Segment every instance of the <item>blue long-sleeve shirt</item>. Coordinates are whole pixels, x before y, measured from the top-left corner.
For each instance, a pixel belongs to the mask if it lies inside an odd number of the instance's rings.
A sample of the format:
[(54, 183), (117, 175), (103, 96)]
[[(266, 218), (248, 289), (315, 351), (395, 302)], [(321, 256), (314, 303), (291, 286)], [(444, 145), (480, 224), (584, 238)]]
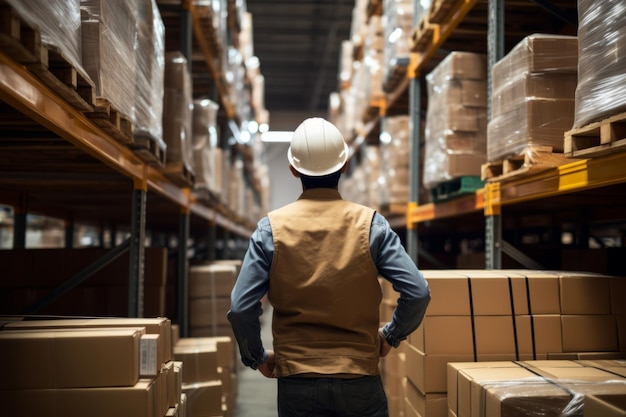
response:
[[(423, 319), (430, 299), (430, 292), (427, 282), (405, 250), (398, 236), (391, 228), (388, 222), (382, 215), (375, 213), (371, 226), (369, 243), (371, 255), (380, 276), (388, 280), (400, 295), (391, 320), (383, 326), (382, 331), (388, 343), (395, 347), (419, 326)], [(239, 346), (243, 364), (254, 369), (265, 362), (267, 355), (261, 340), (260, 331), (260, 317), (263, 311), (261, 301), (269, 289), (269, 271), (273, 260), (274, 248), (271, 226), (268, 218), (264, 217), (259, 222), (256, 229), (250, 237), (248, 249), (242, 263), (239, 275), (231, 294), (231, 307), (227, 315)]]

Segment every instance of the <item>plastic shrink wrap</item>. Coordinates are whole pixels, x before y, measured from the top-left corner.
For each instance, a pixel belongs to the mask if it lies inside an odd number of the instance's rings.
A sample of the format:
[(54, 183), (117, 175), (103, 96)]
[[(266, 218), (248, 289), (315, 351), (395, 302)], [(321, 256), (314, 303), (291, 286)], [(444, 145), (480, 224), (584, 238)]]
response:
[(384, 46), (384, 54), (383, 79), (385, 84), (390, 82), (396, 67), (406, 68), (409, 62), (410, 52), (409, 40), (413, 29), (413, 0), (385, 0), (383, 6)]
[(162, 132), (163, 95), (164, 85), (164, 70), (165, 28), (157, 5), (155, 0), (137, 0), (135, 4), (137, 13), (137, 34), (135, 50), (137, 67), (136, 76), (135, 112), (136, 120), (134, 135), (147, 136), (155, 140), (160, 148), (165, 148)]
[(217, 114), (219, 107), (217, 103), (207, 99), (199, 99), (193, 101), (193, 123), (192, 136), (195, 177), (194, 187), (199, 190), (206, 190), (218, 195), (221, 184), (216, 184), (215, 179), (222, 177), (218, 174), (218, 170), (221, 174), (221, 165), (218, 165), (217, 157), (221, 155), (219, 152), (217, 125)]
[(531, 146), (546, 146), (551, 148), (553, 152), (563, 152), (563, 133), (571, 127), (574, 115), (574, 98), (577, 78), (578, 46), (577, 37), (537, 34), (526, 37), (492, 68), (492, 110), (487, 132), (487, 157), (489, 161), (494, 161), (526, 151)]
[(135, 42), (137, 34), (137, 8), (133, 1), (127, 0), (81, 0), (82, 59), (84, 68), (96, 85), (96, 96), (106, 100), (119, 112), (134, 123), (135, 122), (136, 68)]
[(578, 28), (579, 48), (579, 62), (578, 85), (576, 92), (576, 109), (573, 127), (578, 128), (626, 110), (626, 3), (621, 0), (578, 0), (578, 8), (579, 24)]
[(480, 176), (480, 167), (486, 160), (486, 127), (487, 123), (486, 100), (487, 91), (486, 86), (487, 68), (485, 55), (466, 52), (451, 52), (426, 78), (428, 89), (428, 105), (425, 129), (425, 157), (423, 177), (423, 183), (426, 188), (430, 189), (443, 182), (463, 176)]
[(193, 173), (192, 138), (192, 119), (193, 113), (192, 86), (186, 58), (179, 51), (165, 53), (164, 90), (163, 129), (163, 138), (167, 146), (166, 163), (182, 163)]
[(57, 47), (62, 55), (78, 68), (82, 67), (81, 46), (81, 25), (80, 0), (7, 0), (8, 4), (32, 27), (38, 29), (43, 43)]

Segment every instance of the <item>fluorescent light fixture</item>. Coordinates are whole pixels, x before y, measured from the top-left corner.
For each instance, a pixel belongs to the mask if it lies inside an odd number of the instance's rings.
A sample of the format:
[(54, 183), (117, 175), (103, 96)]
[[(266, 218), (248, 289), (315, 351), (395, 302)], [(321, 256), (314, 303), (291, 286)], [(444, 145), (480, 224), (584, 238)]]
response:
[(262, 133), (261, 138), (262, 142), (290, 142), (293, 135), (293, 131), (269, 131)]
[(259, 132), (264, 133), (268, 132), (269, 130), (269, 125), (266, 123), (261, 123), (259, 127)]

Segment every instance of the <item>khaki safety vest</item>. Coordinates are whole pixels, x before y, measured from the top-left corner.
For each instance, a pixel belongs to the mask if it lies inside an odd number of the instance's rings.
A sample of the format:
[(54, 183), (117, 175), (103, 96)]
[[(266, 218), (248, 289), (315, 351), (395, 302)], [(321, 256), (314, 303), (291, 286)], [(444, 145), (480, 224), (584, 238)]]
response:
[(337, 189), (306, 189), (297, 201), (268, 214), (274, 241), (274, 256), (270, 271), (268, 300), (273, 305), (273, 319), (272, 326), (277, 376), (332, 374), (379, 375), (379, 307), (382, 296), (376, 267), (370, 253), (369, 238), (374, 210), (342, 199)]

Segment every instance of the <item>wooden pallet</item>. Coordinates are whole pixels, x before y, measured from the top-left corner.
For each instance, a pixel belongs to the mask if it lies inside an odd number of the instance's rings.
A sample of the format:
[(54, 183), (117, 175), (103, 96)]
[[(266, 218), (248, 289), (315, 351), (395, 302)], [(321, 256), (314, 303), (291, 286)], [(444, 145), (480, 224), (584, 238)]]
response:
[(128, 145), (134, 143), (134, 134), (133, 136), (134, 124), (130, 119), (120, 112), (105, 98), (96, 98), (96, 104), (92, 112), (85, 113), (91, 121), (102, 129), (106, 133), (119, 142)]
[(184, 162), (168, 162), (163, 168), (163, 170), (165, 177), (171, 180), (175, 184), (181, 187), (193, 187), (195, 180), (195, 175), (191, 168), (187, 166)]
[(145, 162), (151, 165), (160, 166), (164, 166), (166, 161), (166, 150), (163, 143), (150, 135), (146, 134), (138, 134), (134, 136), (134, 141), (127, 145), (140, 158)]
[(573, 161), (564, 155), (565, 154), (552, 152), (553, 148), (549, 146), (530, 145), (524, 151), (517, 154), (501, 160), (492, 162), (487, 162), (481, 166), (481, 179), (488, 182), (505, 181), (512, 178), (519, 178), (554, 168)]
[(434, 23), (443, 23), (450, 14), (452, 10), (459, 2), (459, 0), (434, 0), (431, 4), (429, 11), (429, 22)]
[(386, 93), (390, 93), (394, 91), (406, 77), (408, 64), (409, 64), (409, 57), (405, 58), (399, 58), (396, 63), (388, 72), (386, 79), (383, 84), (383, 91)]
[(435, 38), (439, 36), (439, 24), (430, 22), (426, 12), (411, 34), (410, 41), (410, 48), (412, 52), (425, 52), (428, 47), (432, 44)]
[(0, 50), (8, 56), (23, 65), (53, 91), (79, 111), (92, 111), (95, 104), (95, 84), (81, 67), (74, 65), (58, 47), (42, 42), (40, 31), (26, 23), (11, 6), (0, 0)]
[(564, 154), (569, 157), (584, 158), (596, 157), (610, 153), (626, 151), (626, 113), (621, 113), (576, 129), (565, 132), (564, 145)]

